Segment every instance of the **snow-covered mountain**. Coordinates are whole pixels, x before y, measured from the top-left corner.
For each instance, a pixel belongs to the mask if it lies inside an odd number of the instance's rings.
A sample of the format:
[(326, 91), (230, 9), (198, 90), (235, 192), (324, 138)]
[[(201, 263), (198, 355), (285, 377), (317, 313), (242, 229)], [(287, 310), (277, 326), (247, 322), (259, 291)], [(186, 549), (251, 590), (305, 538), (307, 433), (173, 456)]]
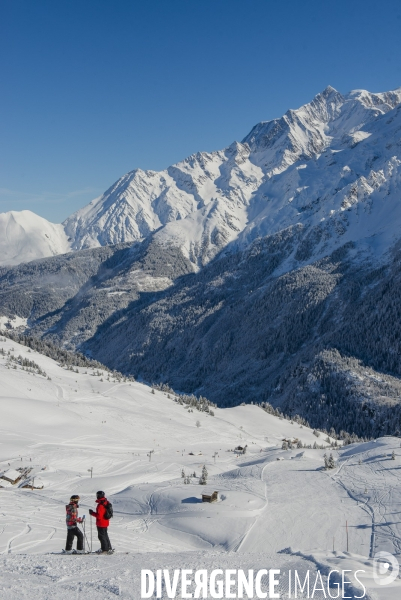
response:
[(64, 230), (63, 225), (51, 223), (45, 219), (28, 210), (22, 211), (12, 211), (0, 214), (0, 265), (15, 265), (24, 262), (28, 262), (40, 258), (61, 254), (70, 251), (71, 247)]
[[(401, 89), (376, 95), (363, 90), (354, 91), (344, 96), (330, 86), (299, 110), (289, 110), (282, 118), (257, 124), (241, 143), (236, 142), (222, 151), (196, 154), (160, 173), (136, 170), (123, 177), (101, 197), (65, 221), (66, 231), (76, 249), (136, 240), (159, 228), (154, 238), (160, 243), (179, 246), (196, 267), (204, 265), (231, 242), (238, 239), (243, 246), (256, 237), (273, 233), (300, 222), (304, 227), (319, 227), (319, 235), (324, 238), (326, 250), (328, 237), (336, 246), (339, 237), (348, 231), (348, 238), (361, 238), (376, 232), (380, 225), (382, 201), (372, 206), (374, 198), (386, 197), (385, 215), (398, 209), (391, 203), (398, 198), (399, 183), (397, 177), (399, 162), (396, 147), (398, 129), (401, 125), (401, 114), (397, 109), (401, 101)], [(359, 217), (368, 205), (370, 214), (377, 210), (379, 214), (361, 224)], [(345, 216), (344, 211), (353, 206), (352, 215)], [(393, 193), (387, 198), (390, 178)], [(392, 111), (391, 118), (385, 116)]]
[[(393, 225), (390, 235), (397, 232), (401, 217), (398, 200), (400, 192), (399, 166), (400, 162), (401, 88), (390, 92), (374, 94), (360, 89), (343, 95), (329, 86), (308, 104), (296, 110), (289, 110), (282, 118), (257, 124), (241, 143), (235, 142), (223, 150), (210, 153), (200, 152), (160, 172), (137, 169), (123, 176), (101, 196), (69, 217), (61, 227), (44, 222), (18, 235), (17, 241), (9, 236), (13, 251), (2, 259), (1, 264), (13, 264), (53, 253), (142, 240), (154, 231), (158, 244), (178, 246), (196, 269), (204, 265), (232, 242), (245, 246), (256, 237), (274, 233), (287, 227), (300, 224), (304, 230), (304, 244), (311, 248), (310, 255), (323, 254), (345, 240), (360, 239), (381, 232), (390, 214)], [(54, 244), (36, 245), (43, 228), (55, 230)], [(30, 245), (30, 254), (18, 253), (18, 249)]]
[[(401, 374), (400, 270), (401, 206), (401, 89), (380, 95), (358, 90), (344, 96), (329, 87), (309, 104), (278, 119), (257, 125), (246, 139), (220, 152), (197, 154), (161, 173), (135, 171), (121, 179), (109, 192), (67, 220), (59, 238), (75, 251), (33, 263), (0, 269), (0, 314), (7, 322), (23, 322), (32, 335), (53, 339), (55, 343), (87, 353), (103, 363), (147, 381), (168, 382), (177, 389), (204, 394), (223, 407), (262, 398), (290, 412), (299, 411), (318, 427), (326, 423), (365, 435), (396, 431), (398, 426), (383, 409), (383, 397), (389, 394), (398, 406), (398, 378)], [(349, 360), (364, 382), (362, 392), (349, 375)], [(372, 393), (368, 367), (383, 384)]]

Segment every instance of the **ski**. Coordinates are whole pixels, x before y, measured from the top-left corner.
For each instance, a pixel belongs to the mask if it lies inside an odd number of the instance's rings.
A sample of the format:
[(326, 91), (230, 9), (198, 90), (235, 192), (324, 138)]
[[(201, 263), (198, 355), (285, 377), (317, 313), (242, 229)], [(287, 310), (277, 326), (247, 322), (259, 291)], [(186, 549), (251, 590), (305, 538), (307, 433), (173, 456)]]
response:
[[(115, 550), (109, 551), (106, 553), (101, 552), (97, 551), (92, 551), (78, 552), (74, 550), (70, 552), (63, 549), (61, 552), (54, 552), (49, 554), (62, 555), (68, 556), (73, 555), (75, 556), (78, 555), (84, 556), (89, 555), (111, 555), (115, 553)], [(128, 554), (128, 552), (122, 552), (122, 554)]]

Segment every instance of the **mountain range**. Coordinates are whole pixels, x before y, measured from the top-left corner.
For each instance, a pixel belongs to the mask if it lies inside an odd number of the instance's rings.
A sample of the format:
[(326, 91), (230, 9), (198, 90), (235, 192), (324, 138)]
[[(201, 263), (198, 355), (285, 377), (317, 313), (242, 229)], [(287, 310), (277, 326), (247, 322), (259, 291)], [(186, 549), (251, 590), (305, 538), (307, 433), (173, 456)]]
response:
[[(210, 153), (200, 152), (160, 172), (137, 169), (123, 176), (102, 195), (72, 215), (62, 225), (54, 225), (28, 211), (4, 213), (0, 219), (2, 265), (8, 265), (76, 250), (143, 240), (154, 232), (157, 243), (179, 247), (196, 269), (204, 265), (232, 243), (245, 247), (255, 238), (274, 233), (290, 226), (299, 225), (315, 233), (307, 241), (325, 252), (339, 240), (360, 238), (381, 232), (389, 214), (397, 210), (394, 203), (399, 183), (399, 140), (401, 89), (376, 95), (359, 89), (344, 96), (329, 86), (308, 104), (297, 110), (289, 110), (282, 118), (260, 123), (240, 142), (235, 142), (223, 150)], [(313, 243), (317, 235), (321, 244)]]
[(400, 287), (401, 189), (401, 89), (375, 94), (360, 89), (343, 95), (329, 86), (308, 104), (279, 118), (257, 124), (243, 140), (221, 151), (196, 154), (162, 172), (134, 170), (117, 181), (109, 190), (57, 226), (25, 211), (0, 215), (3, 266), (0, 270), (0, 315), (26, 320), (26, 330), (71, 349), (78, 349), (112, 367), (148, 381), (167, 381), (180, 391), (202, 393), (221, 405), (267, 401), (289, 413), (302, 413), (314, 426), (342, 428), (363, 435), (397, 431), (401, 365)]

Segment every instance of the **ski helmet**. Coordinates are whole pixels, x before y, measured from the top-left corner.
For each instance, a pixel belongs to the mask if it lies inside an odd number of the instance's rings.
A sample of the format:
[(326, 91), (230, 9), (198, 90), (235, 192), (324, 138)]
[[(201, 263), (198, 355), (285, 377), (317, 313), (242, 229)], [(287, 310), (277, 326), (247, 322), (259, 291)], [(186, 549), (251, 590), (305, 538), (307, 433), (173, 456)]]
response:
[(77, 503), (80, 499), (79, 495), (72, 495), (70, 499), (70, 502), (75, 502)]
[(102, 491), (98, 491), (96, 494), (97, 499), (101, 499), (105, 497), (105, 493)]

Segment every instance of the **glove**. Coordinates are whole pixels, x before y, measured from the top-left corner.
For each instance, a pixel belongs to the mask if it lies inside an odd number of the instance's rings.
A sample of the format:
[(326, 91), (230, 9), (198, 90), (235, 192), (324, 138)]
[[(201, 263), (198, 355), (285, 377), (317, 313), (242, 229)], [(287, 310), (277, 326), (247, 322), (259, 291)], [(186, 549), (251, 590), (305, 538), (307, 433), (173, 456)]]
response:
[(95, 514), (93, 510), (91, 509), (89, 509), (89, 514), (92, 516), (96, 515)]

